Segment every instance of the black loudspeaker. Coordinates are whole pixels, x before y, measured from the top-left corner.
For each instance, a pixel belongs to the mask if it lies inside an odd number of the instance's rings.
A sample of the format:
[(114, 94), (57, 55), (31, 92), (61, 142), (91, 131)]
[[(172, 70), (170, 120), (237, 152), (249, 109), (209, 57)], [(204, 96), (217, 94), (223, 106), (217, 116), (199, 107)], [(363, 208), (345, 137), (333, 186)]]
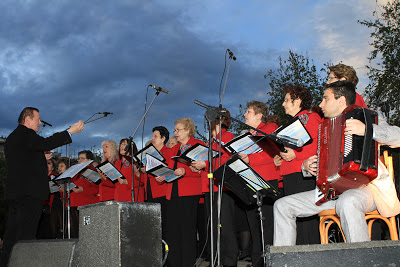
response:
[(8, 267), (55, 267), (53, 266), (62, 267), (70, 267), (73, 261), (77, 239), (72, 239), (70, 240), (40, 240), (20, 241), (15, 244), (12, 250), (9, 261)]
[(370, 241), (372, 242), (349, 243), (342, 243), (318, 245), (304, 245), (281, 247), (267, 246), (267, 266), (273, 267), (278, 266), (297, 266), (301, 267), (308, 266), (358, 266), (362, 267), (371, 266), (400, 266), (400, 241)]
[(160, 204), (156, 203), (140, 203), (108, 201), (101, 203), (79, 207), (79, 240), (72, 266), (105, 266), (109, 267), (116, 266), (161, 266), (162, 262), (161, 211)]

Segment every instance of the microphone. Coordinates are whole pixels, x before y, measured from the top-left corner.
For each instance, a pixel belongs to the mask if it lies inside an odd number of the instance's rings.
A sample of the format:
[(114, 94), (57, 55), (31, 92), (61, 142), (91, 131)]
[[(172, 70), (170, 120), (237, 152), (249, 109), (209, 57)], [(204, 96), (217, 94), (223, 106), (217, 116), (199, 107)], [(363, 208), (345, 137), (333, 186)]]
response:
[(198, 105), (207, 109), (216, 109), (216, 107), (210, 106), (203, 103), (197, 100), (195, 100), (194, 103)]
[(114, 113), (106, 112), (100, 112), (97, 114), (103, 114), (105, 117), (109, 115), (112, 115)]
[(50, 126), (48, 127), (52, 127), (52, 125), (42, 120), (40, 121), (45, 125)]
[(160, 91), (166, 94), (169, 94), (169, 91), (160, 87), (153, 85), (148, 85), (151, 87), (157, 90), (158, 91)]
[(232, 59), (235, 61), (236, 61), (236, 58), (232, 52), (228, 49), (227, 50), (227, 51)]

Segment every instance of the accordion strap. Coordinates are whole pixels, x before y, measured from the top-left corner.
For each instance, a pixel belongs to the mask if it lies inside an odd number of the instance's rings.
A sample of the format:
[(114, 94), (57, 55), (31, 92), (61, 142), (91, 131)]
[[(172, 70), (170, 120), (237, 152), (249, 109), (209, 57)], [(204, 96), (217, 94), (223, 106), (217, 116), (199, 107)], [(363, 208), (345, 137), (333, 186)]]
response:
[(362, 108), (364, 115), (366, 129), (365, 132), (363, 146), (363, 150), (361, 159), (360, 168), (358, 168), (362, 171), (366, 171), (368, 170), (368, 166), (371, 147), (373, 140), (373, 133), (372, 118), (371, 113), (368, 109)]

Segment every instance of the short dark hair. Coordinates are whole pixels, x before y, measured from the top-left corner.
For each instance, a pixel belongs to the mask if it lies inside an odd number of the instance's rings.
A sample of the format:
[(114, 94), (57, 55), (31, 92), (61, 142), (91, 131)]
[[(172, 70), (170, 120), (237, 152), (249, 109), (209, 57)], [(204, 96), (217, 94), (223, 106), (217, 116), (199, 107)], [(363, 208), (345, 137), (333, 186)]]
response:
[(327, 90), (330, 89), (332, 90), (334, 95), (335, 99), (337, 99), (343, 96), (345, 97), (347, 106), (349, 106), (355, 103), (356, 96), (355, 87), (353, 83), (348, 81), (339, 81), (332, 83), (328, 84), (325, 86)]
[(289, 86), (285, 88), (284, 89), (284, 94), (289, 94), (292, 100), (300, 99), (301, 101), (300, 107), (304, 110), (308, 110), (311, 108), (312, 100), (312, 96), (310, 90), (307, 89), (301, 86)]
[(92, 152), (88, 150), (82, 150), (84, 151), (80, 151), (78, 154), (78, 155), (83, 154), (85, 154), (86, 159), (93, 160), (94, 160), (94, 156)]
[(66, 168), (68, 169), (70, 167), (69, 164), (69, 159), (65, 157), (63, 157), (59, 159), (58, 158), (57, 165), (58, 168), (58, 165), (62, 163), (65, 164)]
[(152, 132), (157, 131), (159, 131), (161, 137), (165, 137), (164, 144), (165, 145), (166, 145), (169, 139), (169, 132), (166, 127), (162, 126), (157, 126), (152, 129)]
[(261, 112), (262, 116), (261, 121), (267, 124), (269, 111), (267, 104), (263, 102), (257, 101), (251, 101), (246, 104), (247, 109), (251, 108), (254, 110), (255, 114), (260, 114)]
[(18, 117), (18, 122), (19, 124), (23, 124), (25, 121), (26, 117), (28, 117), (29, 116), (32, 120), (34, 117), (34, 111), (40, 112), (39, 111), (37, 108), (31, 107), (25, 107), (20, 114), (19, 119)]

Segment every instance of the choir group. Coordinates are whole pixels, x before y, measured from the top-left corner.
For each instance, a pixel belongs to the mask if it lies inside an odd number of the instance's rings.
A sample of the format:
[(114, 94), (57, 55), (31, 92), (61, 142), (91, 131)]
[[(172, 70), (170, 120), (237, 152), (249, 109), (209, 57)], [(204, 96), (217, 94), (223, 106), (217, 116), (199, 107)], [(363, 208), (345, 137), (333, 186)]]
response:
[[(81, 174), (77, 175), (70, 180), (75, 184), (70, 193), (70, 233), (72, 238), (78, 238), (79, 211), (77, 207), (111, 200), (120, 201), (132, 201), (132, 190), (136, 202), (160, 202), (162, 215), (162, 236), (170, 248), (166, 266), (194, 266), (196, 259), (210, 254), (209, 231), (206, 226), (217, 224), (209, 221), (210, 213), (210, 205), (207, 200), (210, 196), (208, 160), (193, 161), (190, 165), (172, 159), (196, 144), (210, 146), (216, 151), (221, 150), (222, 154), (213, 161), (215, 169), (224, 164), (233, 155), (222, 145), (233, 139), (234, 135), (229, 130), (232, 121), (227, 117), (216, 118), (211, 125), (212, 139), (205, 144), (194, 137), (196, 128), (193, 119), (186, 117), (175, 120), (172, 138), (165, 126), (157, 126), (153, 128), (151, 143), (165, 159), (165, 163), (179, 178), (168, 183), (164, 176), (154, 176), (146, 173), (146, 166), (137, 164), (132, 158), (138, 151), (134, 144), (126, 149), (129, 140), (123, 139), (118, 143), (107, 139), (101, 144), (103, 155), (102, 162), (109, 161), (123, 176), (112, 182), (104, 172), (99, 172), (100, 178), (99, 182), (94, 182)], [(297, 119), (302, 123), (312, 139), (301, 148), (286, 148), (285, 152), (272, 155), (262, 150), (252, 154), (238, 153), (242, 160), (248, 164), (264, 179), (279, 191), (281, 200), (316, 189), (316, 178), (312, 175), (308, 176), (305, 172), (313, 174), (313, 167), (303, 165), (317, 153), (319, 125), (332, 109), (329, 105), (327, 92), (320, 107), (313, 107), (310, 89), (300, 86), (291, 86), (284, 88), (283, 105), (286, 114), (290, 116), (290, 120), (282, 122), (285, 125)], [(215, 228), (214, 233), (220, 230), (220, 256), (222, 266), (236, 266), (238, 260), (247, 257), (252, 260), (252, 266), (261, 266), (263, 262), (262, 255), (263, 248), (258, 205), (244, 205), (238, 197), (227, 188), (223, 186), (220, 206), (213, 207), (221, 210), (221, 224)], [(61, 238), (67, 221), (63, 217), (63, 209), (65, 205), (64, 188), (60, 185), (59, 190), (55, 192), (44, 202), (42, 215), (37, 233), (37, 238)], [(247, 103), (244, 119), (246, 124), (268, 134), (273, 133), (281, 124), (279, 117), (270, 115), (266, 104), (258, 100)], [(283, 221), (276, 220), (274, 225), (274, 216), (283, 216), (283, 210), (274, 209), (275, 199), (265, 197), (261, 208), (264, 216), (263, 227), (265, 245), (285, 245), (284, 232), (281, 241), (276, 229), (278, 224), (283, 230), (292, 228), (282, 228)], [(315, 213), (307, 215), (293, 215), (295, 236), (290, 242), (297, 244), (319, 244), (318, 219)], [(354, 89), (359, 81), (353, 68), (345, 65), (331, 66), (326, 88), (341, 88), (350, 83)], [(49, 181), (53, 179), (64, 172), (70, 167), (65, 159), (47, 159)], [(78, 163), (94, 160), (92, 152), (86, 150), (79, 152)], [(354, 92), (356, 105), (366, 107), (362, 97)], [(249, 128), (248, 132), (255, 136), (261, 134)], [(94, 170), (98, 163), (93, 162), (88, 166)], [(217, 190), (218, 182), (214, 181), (214, 195)], [(222, 109), (223, 114), (230, 115), (228, 109)], [(345, 84), (337, 84), (345, 80)]]

